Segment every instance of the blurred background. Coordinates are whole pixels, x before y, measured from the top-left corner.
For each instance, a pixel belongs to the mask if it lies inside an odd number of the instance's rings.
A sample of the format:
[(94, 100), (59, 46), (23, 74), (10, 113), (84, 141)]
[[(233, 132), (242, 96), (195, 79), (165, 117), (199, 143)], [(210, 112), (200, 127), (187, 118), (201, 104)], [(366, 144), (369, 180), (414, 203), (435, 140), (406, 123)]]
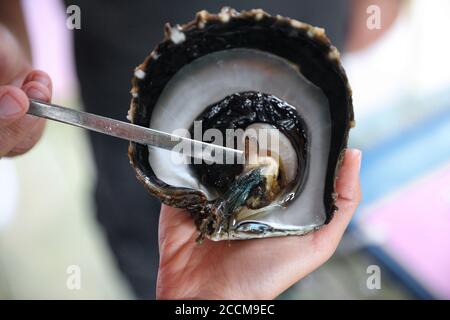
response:
[[(284, 299), (375, 299), (450, 298), (450, 63), (447, 58), (450, 47), (445, 31), (450, 30), (450, 2), (445, 0), (375, 1), (342, 1), (349, 10), (340, 16), (348, 33), (343, 42), (337, 32), (326, 30), (333, 42), (337, 40), (353, 92), (357, 127), (351, 131), (350, 146), (363, 149), (362, 173), (363, 202), (336, 253), (331, 260), (280, 296)], [(82, 299), (151, 298), (155, 287), (149, 278), (156, 278), (154, 261), (146, 268), (133, 257), (122, 254), (131, 250), (131, 244), (120, 252), (115, 241), (96, 213), (99, 198), (95, 186), (100, 180), (89, 135), (81, 129), (48, 122), (44, 137), (32, 151), (21, 157), (0, 160), (0, 299), (40, 298)], [(67, 3), (57, 0), (22, 0), (32, 48), (34, 66), (50, 73), (54, 83), (54, 103), (82, 108), (83, 104), (76, 69), (73, 40), (79, 30), (70, 30), (66, 28)], [(155, 247), (157, 213), (156, 209), (147, 214), (154, 216), (150, 239), (120, 238), (139, 242), (141, 250), (146, 251), (145, 241), (153, 241), (146, 254), (157, 262)], [(148, 51), (138, 53), (136, 60), (126, 67), (125, 85), (122, 89), (128, 100), (129, 82), (135, 65), (139, 64), (159, 40), (149, 39)], [(260, 7), (270, 12), (301, 18), (288, 9), (276, 10), (274, 3), (251, 1), (242, 8)], [(371, 289), (367, 287), (368, 271), (373, 264), (381, 269), (381, 289)], [(73, 291), (66, 286), (72, 265), (79, 266), (82, 276), (81, 288)], [(193, 1), (192, 8), (180, 22), (189, 21), (198, 9), (213, 6), (213, 12), (228, 2), (212, 3)], [(366, 22), (374, 12), (368, 9), (372, 4), (380, 8), (381, 28), (369, 29)], [(126, 160), (126, 145), (121, 150), (125, 173), (134, 179), (134, 174)], [(81, 6), (81, 27), (95, 17)], [(318, 1), (317, 12), (326, 10), (326, 1)], [(125, 119), (128, 101), (116, 118)], [(322, 18), (337, 23), (332, 12)], [(162, 24), (158, 24), (158, 39), (162, 39)], [(320, 26), (326, 22), (304, 20)], [(127, 214), (132, 218), (132, 207)], [(99, 9), (98, 20), (103, 15)], [(130, 228), (125, 234), (134, 233)]]

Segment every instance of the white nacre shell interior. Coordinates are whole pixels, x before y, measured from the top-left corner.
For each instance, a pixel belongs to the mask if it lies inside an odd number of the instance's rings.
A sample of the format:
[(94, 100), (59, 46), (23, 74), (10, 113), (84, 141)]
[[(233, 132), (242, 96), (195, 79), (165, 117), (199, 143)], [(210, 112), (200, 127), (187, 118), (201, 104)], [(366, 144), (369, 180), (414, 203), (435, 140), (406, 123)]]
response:
[[(321, 90), (306, 79), (300, 72), (302, 66), (297, 66), (278, 56), (257, 50), (240, 48), (212, 53), (199, 58), (179, 70), (164, 89), (154, 109), (151, 119), (150, 128), (180, 135), (188, 129), (196, 118), (208, 106), (234, 93), (246, 91), (255, 91), (274, 95), (294, 106), (305, 123), (307, 131), (307, 175), (295, 199), (286, 208), (276, 207), (249, 218), (252, 221), (260, 221), (276, 228), (276, 233), (295, 234), (305, 233), (323, 224), (326, 219), (324, 203), (324, 190), (330, 145), (331, 123), (327, 98)], [(210, 199), (216, 194), (201, 184), (192, 173), (188, 164), (183, 164), (183, 156), (174, 152), (150, 148), (149, 153), (149, 162), (158, 178), (170, 185), (202, 190)], [(223, 238), (241, 238), (238, 233), (231, 233), (227, 235), (216, 235), (216, 239)], [(281, 155), (286, 158), (291, 155)]]

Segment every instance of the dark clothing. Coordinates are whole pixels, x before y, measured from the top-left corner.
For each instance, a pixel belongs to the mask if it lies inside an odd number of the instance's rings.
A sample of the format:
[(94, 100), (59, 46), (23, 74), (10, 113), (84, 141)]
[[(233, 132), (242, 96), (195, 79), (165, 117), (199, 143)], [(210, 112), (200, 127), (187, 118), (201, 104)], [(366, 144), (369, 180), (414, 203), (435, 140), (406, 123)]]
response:
[[(279, 14), (295, 18), (314, 25), (324, 27), (333, 43), (339, 48), (344, 42), (348, 12), (347, 0), (336, 1), (326, 0), (303, 1), (297, 0), (247, 1), (188, 1), (184, 0), (166, 1), (102, 1), (81, 0), (77, 1), (67, 1), (67, 5), (76, 4), (81, 8), (81, 30), (74, 30), (76, 65), (85, 109), (89, 112), (124, 120), (130, 103), (130, 83), (134, 70), (163, 38), (163, 26), (166, 21), (172, 24), (187, 22), (194, 19), (196, 11), (206, 9), (211, 12), (218, 12), (222, 6), (230, 6), (238, 10), (257, 8), (261, 8), (272, 14)], [(157, 238), (158, 218), (160, 205), (158, 200), (149, 195), (141, 184), (136, 178), (127, 158), (127, 142), (94, 133), (90, 133), (98, 173), (95, 197), (98, 220), (103, 228), (120, 269), (129, 281), (138, 298), (154, 298), (158, 265), (158, 249)]]

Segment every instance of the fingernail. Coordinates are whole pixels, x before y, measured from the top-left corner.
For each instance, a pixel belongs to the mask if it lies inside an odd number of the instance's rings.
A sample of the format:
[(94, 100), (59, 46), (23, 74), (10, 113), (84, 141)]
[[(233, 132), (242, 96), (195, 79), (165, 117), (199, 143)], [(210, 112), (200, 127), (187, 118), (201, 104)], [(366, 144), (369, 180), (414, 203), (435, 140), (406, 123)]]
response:
[(28, 88), (30, 89), (26, 90), (26, 93), (29, 98), (39, 100), (45, 100), (48, 98), (43, 93), (38, 90), (34, 88)]
[(4, 94), (0, 99), (0, 118), (4, 118), (4, 119), (12, 117), (22, 111), (22, 109), (19, 103), (12, 97), (8, 94)]
[(48, 87), (50, 83), (48, 78), (46, 77), (41, 76), (37, 75), (31, 80), (36, 81)]

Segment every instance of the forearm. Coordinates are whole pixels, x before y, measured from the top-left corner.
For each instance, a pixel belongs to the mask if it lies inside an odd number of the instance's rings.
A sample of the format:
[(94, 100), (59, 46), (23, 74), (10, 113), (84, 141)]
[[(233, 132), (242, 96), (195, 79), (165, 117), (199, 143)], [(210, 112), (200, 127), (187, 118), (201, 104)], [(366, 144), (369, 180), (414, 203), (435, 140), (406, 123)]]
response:
[(0, 24), (7, 28), (15, 37), (26, 57), (31, 62), (31, 51), (22, 8), (21, 1), (19, 0), (0, 0)]

